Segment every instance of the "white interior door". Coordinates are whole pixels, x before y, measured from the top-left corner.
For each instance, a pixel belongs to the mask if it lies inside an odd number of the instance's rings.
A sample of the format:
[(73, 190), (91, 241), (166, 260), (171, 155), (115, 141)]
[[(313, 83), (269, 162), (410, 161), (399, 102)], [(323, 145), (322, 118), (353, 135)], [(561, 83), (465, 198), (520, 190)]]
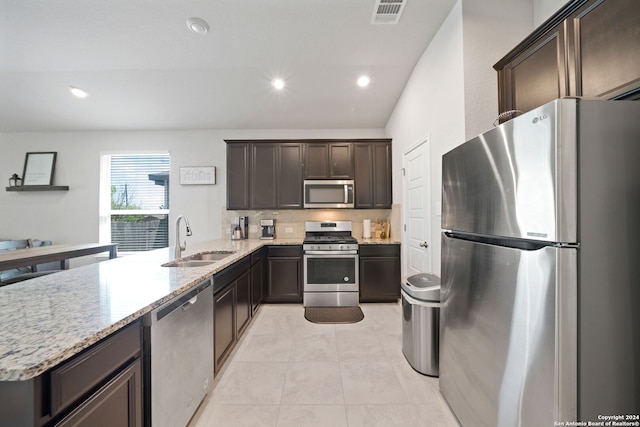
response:
[(429, 142), (427, 138), (403, 154), (403, 167), (404, 171), (403, 182), (403, 226), (404, 230), (403, 237), (403, 275), (408, 276), (419, 273), (432, 272), (431, 265), (431, 257), (430, 214), (429, 210), (430, 202), (429, 193), (430, 189), (429, 168)]

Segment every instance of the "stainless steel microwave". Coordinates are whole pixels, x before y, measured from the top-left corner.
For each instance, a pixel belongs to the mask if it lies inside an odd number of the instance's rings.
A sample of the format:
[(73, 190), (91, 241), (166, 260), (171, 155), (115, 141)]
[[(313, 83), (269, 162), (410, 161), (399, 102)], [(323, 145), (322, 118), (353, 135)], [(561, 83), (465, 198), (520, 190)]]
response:
[(354, 180), (304, 180), (304, 208), (354, 208)]

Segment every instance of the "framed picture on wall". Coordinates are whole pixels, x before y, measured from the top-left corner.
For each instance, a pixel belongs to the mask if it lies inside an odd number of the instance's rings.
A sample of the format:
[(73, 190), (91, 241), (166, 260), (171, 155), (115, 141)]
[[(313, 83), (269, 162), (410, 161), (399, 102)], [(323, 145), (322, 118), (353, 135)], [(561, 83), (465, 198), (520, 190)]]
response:
[(26, 154), (23, 176), (23, 186), (34, 185), (52, 185), (57, 152), (31, 152)]

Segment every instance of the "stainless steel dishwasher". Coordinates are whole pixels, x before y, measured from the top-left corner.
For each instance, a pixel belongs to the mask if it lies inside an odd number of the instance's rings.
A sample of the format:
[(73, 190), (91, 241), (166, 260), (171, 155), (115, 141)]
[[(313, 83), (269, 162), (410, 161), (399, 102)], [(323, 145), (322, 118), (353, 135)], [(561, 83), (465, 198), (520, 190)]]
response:
[(212, 385), (214, 373), (213, 368), (213, 292), (212, 279), (208, 279), (195, 287), (171, 300), (147, 314), (144, 319), (145, 389), (151, 391), (145, 393), (145, 425), (156, 427), (182, 427), (186, 426)]

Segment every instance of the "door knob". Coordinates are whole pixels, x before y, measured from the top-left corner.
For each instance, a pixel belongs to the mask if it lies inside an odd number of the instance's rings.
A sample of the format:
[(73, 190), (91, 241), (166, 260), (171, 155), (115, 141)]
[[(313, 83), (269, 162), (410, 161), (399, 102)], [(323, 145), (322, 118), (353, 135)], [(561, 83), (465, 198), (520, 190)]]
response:
[(419, 244), (419, 246), (424, 248), (428, 248), (428, 246), (429, 246), (427, 242), (423, 242)]

